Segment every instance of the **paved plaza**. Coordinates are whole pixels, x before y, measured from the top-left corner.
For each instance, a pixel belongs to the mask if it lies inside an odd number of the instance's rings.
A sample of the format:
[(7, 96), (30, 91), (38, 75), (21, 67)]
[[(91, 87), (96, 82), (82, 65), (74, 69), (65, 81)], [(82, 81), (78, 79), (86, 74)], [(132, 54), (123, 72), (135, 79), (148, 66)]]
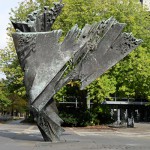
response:
[(0, 150), (91, 150), (145, 150), (150, 150), (150, 124), (144, 123), (139, 123), (135, 124), (135, 128), (125, 128), (103, 129), (95, 128), (91, 129), (83, 128), (65, 128), (65, 131), (61, 137), (61, 141), (56, 143), (46, 142), (44, 142), (41, 135), (39, 131), (35, 125), (21, 124), (16, 121), (15, 122), (11, 122), (6, 124), (0, 124)]

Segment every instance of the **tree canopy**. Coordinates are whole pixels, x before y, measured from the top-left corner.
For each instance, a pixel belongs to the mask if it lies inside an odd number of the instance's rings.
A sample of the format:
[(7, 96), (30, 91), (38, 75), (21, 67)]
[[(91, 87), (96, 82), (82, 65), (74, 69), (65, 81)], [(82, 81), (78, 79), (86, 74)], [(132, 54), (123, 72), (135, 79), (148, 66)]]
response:
[[(150, 22), (150, 16), (148, 11), (144, 8), (143, 8), (138, 0), (91, 0), (62, 0), (65, 5), (61, 14), (56, 20), (52, 28), (53, 30), (62, 29), (63, 31), (63, 38), (71, 27), (78, 23), (79, 28), (83, 28), (86, 23), (90, 24), (113, 16), (120, 22), (127, 23), (125, 31), (132, 32), (135, 37), (143, 40), (142, 46), (140, 46), (106, 73), (97, 79), (87, 87), (88, 97), (90, 99), (101, 102), (105, 98), (111, 96), (115, 94), (119, 97), (126, 97), (141, 98), (150, 99), (150, 30), (149, 26)], [(10, 37), (7, 47), (1, 51), (1, 62), (3, 70), (6, 75), (5, 86), (10, 94), (16, 94), (23, 99), (26, 99), (25, 94), (25, 88), (23, 84), (23, 74), (19, 65), (14, 46), (12, 40), (11, 35), (14, 31), (10, 23), (8, 29), (8, 34)], [(26, 17), (30, 12), (39, 8), (43, 9), (43, 6), (52, 6), (52, 0), (36, 0), (34, 1), (30, 0), (25, 0), (16, 8), (11, 9), (10, 16), (10, 20), (20, 21), (24, 21)], [(54, 98), (61, 100), (60, 96), (67, 94), (68, 88), (63, 87)]]

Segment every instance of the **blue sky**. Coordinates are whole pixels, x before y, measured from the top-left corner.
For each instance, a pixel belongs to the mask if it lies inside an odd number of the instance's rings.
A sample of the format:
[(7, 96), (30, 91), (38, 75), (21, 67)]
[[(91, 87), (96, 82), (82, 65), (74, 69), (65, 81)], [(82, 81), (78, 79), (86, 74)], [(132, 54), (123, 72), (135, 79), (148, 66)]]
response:
[[(25, 0), (0, 0), (0, 49), (3, 49), (7, 44), (7, 38), (6, 31), (8, 23), (10, 23), (9, 17), (9, 13), (12, 7), (13, 8), (14, 8), (18, 6), (19, 5), (18, 3), (23, 1)], [(0, 79), (4, 77), (3, 73), (0, 72)]]

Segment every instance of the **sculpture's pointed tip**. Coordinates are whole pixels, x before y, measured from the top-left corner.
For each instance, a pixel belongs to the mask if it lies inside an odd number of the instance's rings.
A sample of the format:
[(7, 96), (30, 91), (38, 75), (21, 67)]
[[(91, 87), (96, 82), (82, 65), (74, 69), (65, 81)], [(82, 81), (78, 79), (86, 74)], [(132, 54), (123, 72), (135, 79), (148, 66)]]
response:
[(85, 84), (81, 83), (80, 90), (84, 90), (85, 88)]
[(144, 42), (142, 39), (137, 39), (137, 43), (140, 44)]
[(10, 20), (13, 26), (14, 26), (15, 22), (12, 20)]

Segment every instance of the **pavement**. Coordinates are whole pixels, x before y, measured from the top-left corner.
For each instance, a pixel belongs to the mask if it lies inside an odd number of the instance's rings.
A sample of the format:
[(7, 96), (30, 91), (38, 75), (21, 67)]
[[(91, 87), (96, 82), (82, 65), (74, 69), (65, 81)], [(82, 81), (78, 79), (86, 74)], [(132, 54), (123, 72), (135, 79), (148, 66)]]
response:
[(0, 124), (0, 150), (150, 150), (150, 124), (146, 123), (137, 123), (135, 124), (135, 128), (112, 128), (108, 129), (102, 128), (64, 128), (65, 130), (61, 137), (61, 141), (53, 143), (49, 142), (44, 142), (42, 137), (38, 129), (35, 125), (24, 124), (20, 124), (19, 121), (14, 121), (6, 124)]

